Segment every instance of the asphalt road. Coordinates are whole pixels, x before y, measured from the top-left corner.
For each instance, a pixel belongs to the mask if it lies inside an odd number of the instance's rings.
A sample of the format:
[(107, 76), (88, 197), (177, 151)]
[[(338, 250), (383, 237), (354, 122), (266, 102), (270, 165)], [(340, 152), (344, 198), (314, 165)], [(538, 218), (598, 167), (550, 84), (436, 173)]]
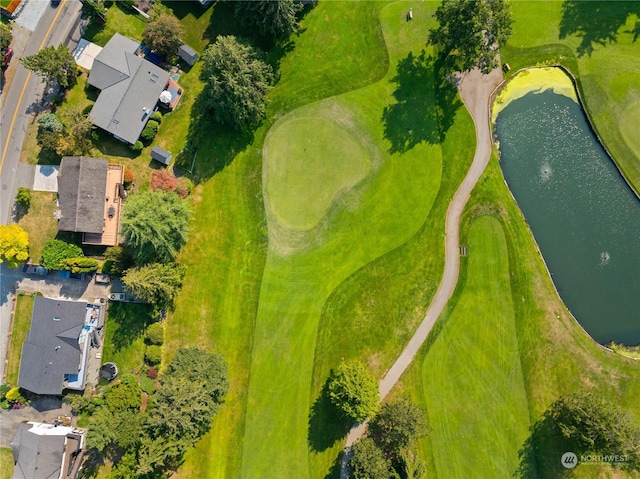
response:
[[(40, 79), (19, 64), (21, 52), (16, 51), (12, 60), (18, 65), (10, 85), (2, 94), (2, 105), (0, 111), (0, 224), (9, 224), (12, 218), (13, 200), (17, 191), (16, 176), (20, 159), (20, 155), (31, 113), (39, 107), (44, 91), (45, 85)], [(49, 4), (44, 8), (37, 26), (31, 34), (21, 55), (28, 56), (39, 51), (41, 47), (51, 45), (56, 46), (63, 43), (74, 49), (79, 37), (79, 31), (81, 2), (74, 0), (63, 0), (56, 9)], [(30, 0), (35, 3), (49, 0)]]

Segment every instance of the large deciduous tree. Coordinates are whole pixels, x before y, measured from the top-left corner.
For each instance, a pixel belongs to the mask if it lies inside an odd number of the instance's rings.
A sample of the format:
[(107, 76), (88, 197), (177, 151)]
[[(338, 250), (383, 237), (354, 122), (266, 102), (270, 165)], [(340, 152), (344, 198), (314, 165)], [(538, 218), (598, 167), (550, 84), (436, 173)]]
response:
[(178, 194), (146, 191), (142, 193), (131, 195), (125, 204), (121, 221), (123, 237), (127, 240), (129, 249), (134, 260), (139, 265), (154, 262), (166, 263), (172, 261), (186, 242), (191, 214), (191, 209), (188, 203), (179, 198)]
[(184, 31), (179, 21), (175, 16), (166, 13), (162, 13), (155, 18), (149, 20), (146, 25), (143, 32), (143, 37), (146, 43), (154, 50), (170, 58), (175, 56), (182, 42), (180, 38), (184, 35)]
[(21, 263), (27, 260), (29, 256), (29, 234), (17, 224), (0, 225), (0, 263), (6, 261), (9, 268), (15, 268)]
[(4, 50), (11, 44), (12, 38), (11, 28), (8, 24), (0, 23), (0, 50)]
[(390, 471), (391, 465), (389, 461), (371, 438), (366, 437), (356, 442), (352, 448), (352, 456), (349, 465), (353, 479), (389, 479), (391, 475)]
[(441, 5), (437, 9), (435, 15), (438, 21), (438, 27), (430, 30), (429, 43), (439, 47), (441, 56), (450, 70), (459, 71), (468, 71), (477, 66), (483, 73), (487, 73), (497, 66), (498, 46), (505, 44), (512, 31), (511, 25), (512, 21), (508, 0), (443, 0)]
[(183, 282), (185, 274), (185, 269), (184, 267), (174, 263), (163, 264), (159, 263), (153, 263), (139, 267), (127, 269), (122, 279), (123, 284), (129, 293), (142, 300), (160, 306), (170, 306), (179, 292)]
[(370, 434), (389, 458), (399, 459), (402, 451), (409, 447), (418, 438), (424, 436), (427, 432), (427, 425), (425, 412), (408, 399), (404, 398), (397, 401), (384, 404), (369, 426)]
[(637, 421), (618, 406), (606, 401), (600, 396), (591, 392), (581, 392), (561, 397), (551, 405), (546, 413), (567, 443), (567, 447), (577, 454), (614, 454), (626, 457), (626, 461), (621, 464), (622, 469), (633, 470), (640, 470), (640, 428)]
[(246, 131), (256, 127), (264, 119), (266, 112), (266, 95), (271, 88), (270, 84), (273, 78), (272, 68), (266, 64), (256, 49), (239, 41), (233, 36), (220, 36), (214, 44), (208, 46), (202, 56), (203, 66), (200, 78), (206, 83), (200, 99), (205, 109), (211, 111), (215, 120), (221, 123), (226, 124), (237, 130)]
[(376, 380), (369, 372), (363, 363), (355, 361), (353, 362), (342, 362), (329, 378), (328, 387), (329, 397), (332, 403), (348, 418), (360, 422), (372, 416), (377, 412), (379, 405), (379, 394)]
[(58, 47), (48, 46), (33, 55), (20, 59), (25, 68), (33, 71), (42, 77), (48, 82), (55, 80), (63, 88), (67, 88), (72, 85), (77, 73), (77, 67), (74, 59), (72, 55), (64, 44), (60, 44)]
[(298, 27), (297, 14), (303, 9), (303, 4), (293, 0), (251, 0), (236, 2), (235, 14), (239, 21), (247, 27), (258, 31), (261, 36), (269, 36), (275, 38), (285, 38), (297, 31)]

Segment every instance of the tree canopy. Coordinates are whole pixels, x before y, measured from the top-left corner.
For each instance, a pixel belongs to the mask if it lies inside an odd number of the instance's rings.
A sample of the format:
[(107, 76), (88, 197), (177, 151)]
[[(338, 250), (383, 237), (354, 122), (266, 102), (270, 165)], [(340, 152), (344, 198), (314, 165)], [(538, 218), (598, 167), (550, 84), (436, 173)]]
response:
[(79, 258), (85, 256), (81, 248), (75, 244), (67, 243), (61, 240), (54, 239), (47, 242), (44, 246), (42, 252), (41, 263), (45, 268), (54, 270), (65, 269), (65, 261), (72, 258)]
[(140, 267), (136, 267), (126, 270), (122, 278), (122, 281), (127, 291), (141, 300), (160, 306), (170, 306), (175, 298), (181, 289), (186, 271), (184, 267), (174, 263), (163, 264), (159, 263), (152, 263)]
[(360, 422), (372, 416), (377, 412), (379, 405), (379, 394), (377, 382), (363, 363), (356, 361), (352, 362), (342, 362), (329, 379), (328, 385), (329, 397), (332, 403), (348, 418)]
[(248, 131), (260, 124), (266, 114), (266, 95), (271, 89), (270, 84), (273, 78), (273, 72), (271, 67), (265, 63), (258, 51), (254, 48), (237, 40), (234, 36), (219, 36), (214, 44), (208, 46), (204, 52), (202, 58), (203, 65), (201, 75), (201, 79), (206, 83), (201, 96), (202, 106), (213, 114), (213, 118), (218, 122), (228, 125), (237, 130)]
[(389, 479), (391, 466), (389, 461), (371, 438), (366, 437), (356, 442), (352, 448), (352, 456), (349, 465), (353, 479)]
[(58, 47), (48, 46), (34, 54), (21, 59), (23, 66), (41, 76), (48, 82), (55, 80), (63, 88), (67, 88), (72, 85), (76, 76), (78, 70), (74, 58), (67, 48), (65, 44), (60, 44)]
[(182, 42), (180, 38), (184, 35), (184, 31), (178, 19), (173, 15), (166, 13), (162, 13), (155, 18), (150, 19), (146, 24), (143, 33), (143, 37), (146, 43), (154, 50), (170, 58), (175, 56)]
[(7, 262), (8, 267), (15, 268), (21, 263), (27, 260), (29, 256), (29, 234), (17, 224), (0, 225), (0, 263)]
[(435, 15), (438, 21), (438, 27), (430, 30), (429, 43), (439, 47), (441, 56), (450, 70), (459, 71), (468, 71), (477, 66), (483, 73), (488, 73), (498, 65), (497, 56), (499, 46), (505, 44), (512, 31), (511, 25), (512, 21), (508, 0), (443, 0), (441, 5), (437, 9)]
[(186, 243), (191, 213), (191, 207), (176, 194), (170, 193), (146, 191), (141, 193), (130, 195), (124, 206), (121, 221), (123, 237), (128, 241), (128, 247), (135, 262), (140, 265), (152, 262), (166, 263), (174, 260), (182, 246)]
[(242, 24), (246, 26), (250, 30), (257, 30), (261, 36), (267, 36), (275, 38), (285, 38), (297, 31), (298, 26), (297, 14), (303, 9), (303, 4), (293, 0), (252, 0), (236, 2), (235, 15)]
[(108, 408), (112, 410), (112, 411), (126, 409), (131, 409), (136, 410), (140, 408), (141, 404), (141, 397), (142, 391), (135, 376), (131, 374), (125, 374), (118, 383), (110, 387), (105, 393), (105, 402)]
[(12, 35), (11, 28), (8, 24), (0, 23), (0, 50), (4, 50), (6, 48), (10, 45), (12, 39)]
[(626, 455), (627, 459), (620, 467), (629, 470), (640, 470), (640, 428), (635, 420), (617, 405), (610, 403), (597, 394), (590, 392), (581, 392), (561, 397), (551, 405), (546, 413), (567, 443), (570, 450), (579, 455), (591, 453)]
[(383, 404), (375, 418), (371, 422), (369, 426), (370, 433), (376, 442), (387, 455), (389, 457), (399, 458), (402, 451), (407, 448), (418, 438), (424, 436), (427, 432), (427, 425), (425, 412), (408, 399), (404, 398), (393, 402)]

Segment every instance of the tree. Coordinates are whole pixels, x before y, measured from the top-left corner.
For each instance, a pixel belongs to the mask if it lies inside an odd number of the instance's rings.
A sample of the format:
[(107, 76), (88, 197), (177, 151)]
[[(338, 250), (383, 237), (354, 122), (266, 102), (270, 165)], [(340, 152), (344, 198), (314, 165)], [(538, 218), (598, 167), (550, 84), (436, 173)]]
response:
[(16, 196), (15, 200), (17, 204), (25, 208), (29, 208), (31, 200), (31, 190), (23, 187), (19, 187)]
[(21, 263), (27, 260), (29, 256), (28, 250), (29, 248), (29, 234), (17, 224), (0, 225), (0, 263), (6, 261), (9, 268), (15, 268)]
[(297, 14), (303, 9), (303, 4), (292, 0), (251, 0), (251, 1), (236, 2), (235, 15), (239, 21), (246, 26), (248, 30), (256, 30), (263, 36), (269, 36), (275, 38), (285, 38), (298, 30), (299, 25), (297, 19)]
[(329, 397), (332, 403), (347, 417), (359, 423), (376, 414), (379, 406), (379, 396), (378, 387), (375, 379), (369, 372), (363, 363), (357, 361), (353, 362), (342, 362), (329, 379), (328, 385)]
[(109, 387), (105, 394), (105, 402), (108, 408), (112, 411), (127, 409), (139, 410), (141, 403), (141, 395), (142, 391), (139, 385), (137, 378), (131, 374), (125, 374), (118, 383)]
[(71, 271), (73, 273), (88, 273), (96, 271), (98, 269), (99, 265), (98, 261), (92, 258), (82, 257), (69, 258), (65, 259), (62, 263), (63, 269)]
[(55, 239), (47, 242), (44, 247), (42, 253), (41, 264), (47, 269), (56, 270), (65, 268), (65, 260), (72, 258), (77, 258), (85, 256), (82, 249), (76, 245)]
[(41, 76), (48, 82), (55, 80), (63, 88), (67, 88), (72, 85), (77, 73), (77, 67), (74, 59), (72, 55), (64, 44), (61, 44), (57, 47), (49, 46), (32, 55), (21, 59), (23, 66)]
[(69, 129), (70, 137), (73, 141), (73, 154), (82, 155), (89, 153), (93, 145), (92, 142), (92, 136), (93, 126), (87, 115), (83, 113), (81, 109), (75, 108), (66, 115), (66, 121), (68, 125), (71, 125)]
[(11, 29), (9, 25), (4, 23), (0, 23), (0, 51), (6, 49), (10, 44), (12, 40), (12, 34)]
[(437, 28), (430, 30), (429, 43), (439, 47), (441, 56), (450, 70), (459, 71), (468, 71), (477, 66), (484, 74), (488, 73), (497, 66), (497, 56), (499, 45), (504, 45), (512, 32), (512, 21), (508, 0), (443, 0), (441, 5), (437, 9), (435, 15), (439, 24)]
[(154, 50), (170, 58), (176, 55), (178, 49), (182, 43), (180, 39), (184, 34), (184, 30), (176, 17), (162, 12), (157, 18), (148, 20), (143, 32), (143, 37), (146, 43)]
[(174, 260), (180, 249), (186, 243), (191, 213), (191, 209), (188, 203), (180, 199), (178, 195), (159, 192), (146, 191), (129, 197), (125, 204), (121, 221), (122, 227), (122, 233), (127, 242), (134, 261), (139, 265), (155, 261), (165, 263)]
[(369, 425), (369, 432), (378, 445), (388, 457), (398, 460), (402, 451), (409, 447), (417, 438), (424, 436), (427, 432), (427, 424), (425, 412), (408, 399), (403, 399), (382, 405), (379, 412)]
[(122, 281), (127, 291), (142, 300), (160, 306), (167, 306), (172, 304), (174, 299), (180, 291), (185, 273), (185, 267), (173, 263), (165, 264), (153, 263), (144, 266), (128, 269), (122, 278)]
[(107, 247), (104, 254), (105, 258), (105, 261), (102, 268), (103, 273), (119, 276), (127, 269), (133, 266), (133, 261), (129, 254), (128, 250), (119, 246)]
[(63, 133), (64, 129), (64, 126), (55, 113), (46, 113), (39, 117), (38, 120), (39, 127), (38, 128), (38, 133), (44, 131), (48, 131), (58, 133)]
[(203, 64), (201, 78), (206, 83), (201, 96), (204, 108), (212, 112), (215, 120), (241, 131), (247, 131), (259, 125), (266, 113), (266, 95), (271, 89), (270, 83), (273, 78), (273, 72), (270, 66), (265, 63), (256, 49), (239, 41), (233, 36), (219, 36), (215, 43), (207, 47), (202, 56)]
[(106, 20), (106, 12), (105, 6), (103, 2), (99, 0), (80, 0), (83, 6), (82, 11), (86, 13), (92, 20), (103, 24)]
[(145, 338), (149, 344), (154, 345), (162, 345), (164, 338), (164, 326), (160, 323), (152, 323), (147, 329), (145, 336)]
[(352, 456), (349, 465), (353, 479), (389, 479), (391, 475), (390, 472), (390, 462), (385, 458), (383, 453), (371, 438), (366, 437), (356, 442), (352, 448)]
[(614, 453), (618, 455), (627, 455), (627, 461), (622, 464), (623, 468), (629, 470), (640, 470), (640, 429), (636, 421), (617, 405), (609, 403), (599, 396), (591, 392), (583, 392), (561, 397), (551, 405), (546, 413), (566, 441), (568, 449), (579, 455), (591, 453), (600, 454)]
[(145, 359), (149, 365), (154, 366), (160, 364), (162, 357), (162, 351), (161, 346), (157, 345), (151, 345), (146, 347), (145, 352)]
[(154, 398), (155, 407), (150, 411), (145, 427), (145, 433), (139, 453), (138, 473), (142, 474), (157, 470), (174, 463), (190, 447), (209, 430), (211, 422), (229, 389), (229, 382), (227, 376), (227, 365), (222, 356), (195, 348), (181, 348), (177, 352), (163, 376)]

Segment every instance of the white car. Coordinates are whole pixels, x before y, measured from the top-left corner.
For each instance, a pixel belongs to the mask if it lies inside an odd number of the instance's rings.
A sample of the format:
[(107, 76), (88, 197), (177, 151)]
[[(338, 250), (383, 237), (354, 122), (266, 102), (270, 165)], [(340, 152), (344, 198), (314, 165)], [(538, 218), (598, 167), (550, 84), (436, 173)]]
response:
[(126, 298), (125, 293), (121, 293), (123, 292), (119, 293), (112, 293), (109, 295), (109, 299), (112, 301), (125, 301)]

